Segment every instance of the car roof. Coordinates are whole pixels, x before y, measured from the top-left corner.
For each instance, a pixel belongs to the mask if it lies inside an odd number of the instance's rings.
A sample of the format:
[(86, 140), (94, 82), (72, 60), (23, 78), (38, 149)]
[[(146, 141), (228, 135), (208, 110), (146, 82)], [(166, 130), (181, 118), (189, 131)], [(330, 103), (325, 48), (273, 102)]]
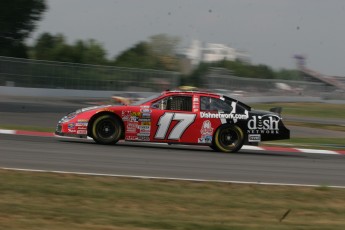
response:
[(176, 90), (167, 90), (162, 93), (162, 95), (173, 95), (180, 94), (187, 95), (185, 94), (189, 95), (193, 95), (197, 94), (205, 96), (210, 96), (219, 97), (224, 95), (216, 93), (215, 93), (204, 91), (192, 91)]
[(171, 91), (169, 90), (165, 91), (163, 91), (161, 95), (162, 96), (177, 95), (181, 94), (182, 95), (188, 95), (193, 96), (191, 95), (197, 94), (201, 96), (205, 96), (220, 97), (228, 98), (232, 100), (237, 101), (238, 104), (243, 106), (244, 107), (248, 110), (250, 111), (251, 109), (252, 108), (248, 105), (244, 103), (239, 101), (239, 100), (232, 98), (229, 97), (222, 94), (210, 92), (204, 91), (192, 91), (174, 90)]

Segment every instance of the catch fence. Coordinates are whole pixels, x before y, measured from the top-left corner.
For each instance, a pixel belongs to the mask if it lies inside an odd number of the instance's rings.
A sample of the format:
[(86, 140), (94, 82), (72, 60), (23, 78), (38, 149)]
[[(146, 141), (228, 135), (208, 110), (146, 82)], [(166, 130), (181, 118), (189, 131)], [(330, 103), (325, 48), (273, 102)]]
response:
[[(181, 75), (176, 72), (143, 69), (125, 68), (110, 66), (91, 65), (71, 63), (23, 59), (0, 56), (0, 86), (9, 86), (35, 88), (68, 89), (87, 90), (122, 91), (159, 92), (163, 90), (176, 88), (180, 85), (181, 79)], [(226, 94), (233, 93), (245, 96), (289, 96), (293, 95), (300, 96), (325, 96), (334, 99), (345, 99), (344, 92), (340, 92), (335, 91), (334, 87), (328, 86), (322, 83), (303, 81), (294, 81), (274, 79), (258, 79), (238, 77), (234, 76), (232, 72), (226, 69), (220, 68), (210, 68), (206, 75), (200, 76), (202, 84), (201, 88)]]
[(0, 57), (0, 86), (13, 86), (20, 87), (66, 89), (91, 90), (126, 91), (136, 90), (141, 91), (160, 91), (169, 88), (176, 88), (179, 83), (179, 74), (175, 72), (118, 67), (81, 64), (58, 62), (24, 59), (5, 57)]
[(233, 93), (237, 93), (250, 96), (283, 96), (287, 95), (292, 96), (292, 95), (301, 96), (321, 96), (321, 94), (326, 93), (332, 92), (336, 89), (334, 87), (328, 86), (323, 83), (312, 82), (302, 81), (296, 81), (276, 79), (258, 79), (238, 77), (234, 76), (231, 71), (221, 68), (210, 68), (207, 75), (204, 77), (203, 86), (210, 89), (221, 91), (228, 91)]

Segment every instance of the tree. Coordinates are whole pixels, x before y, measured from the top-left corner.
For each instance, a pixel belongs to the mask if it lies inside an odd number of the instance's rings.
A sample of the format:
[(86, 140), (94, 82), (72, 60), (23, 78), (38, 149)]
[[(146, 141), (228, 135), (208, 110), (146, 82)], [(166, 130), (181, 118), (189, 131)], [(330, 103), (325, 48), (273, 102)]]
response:
[(0, 56), (27, 57), (26, 47), (24, 41), (36, 27), (36, 23), (40, 20), (43, 12), (47, 9), (46, 5), (45, 0), (2, 0), (0, 3)]
[[(55, 47), (57, 44), (57, 38), (54, 36), (48, 33), (44, 33), (38, 37), (33, 48), (31, 50), (30, 54), (30, 58), (44, 60), (52, 60), (52, 55), (53, 57), (52, 51), (54, 46)], [(64, 39), (62, 38), (61, 38), (60, 41)]]
[(48, 33), (42, 33), (37, 39), (33, 47), (31, 47), (30, 58), (42, 60), (58, 61), (65, 62), (69, 62), (87, 64), (107, 64), (106, 53), (102, 45), (95, 41), (96, 40), (90, 39), (85, 41), (81, 40), (77, 40), (74, 44), (68, 44), (64, 36), (61, 34), (52, 35)]
[(154, 35), (150, 37), (150, 40), (148, 44), (152, 51), (154, 55), (158, 57), (160, 68), (166, 70), (173, 71), (177, 71), (179, 68), (179, 61), (176, 54), (177, 52), (177, 48), (180, 41), (179, 37), (170, 36), (165, 34), (157, 34), (159, 35)]
[(30, 58), (42, 60), (59, 61), (71, 62), (75, 59), (73, 50), (72, 49), (67, 43), (65, 38), (62, 34), (52, 35), (48, 33), (44, 33), (38, 37), (34, 45), (31, 49), (30, 54)]
[(154, 35), (155, 36), (150, 37), (148, 42), (144, 41), (140, 42), (134, 46), (127, 50), (121, 53), (114, 61), (114, 65), (118, 66), (138, 68), (154, 69), (170, 71), (178, 71), (179, 66), (179, 62), (176, 53), (177, 45), (179, 42), (179, 37), (172, 37), (164, 34)]
[(151, 69), (158, 69), (158, 57), (154, 56), (150, 47), (147, 42), (139, 42), (139, 43), (127, 50), (123, 52), (118, 56), (114, 62), (114, 65), (124, 67), (138, 68)]
[(154, 35), (149, 38), (149, 42), (148, 44), (153, 52), (157, 55), (160, 56), (175, 56), (177, 51), (177, 47), (180, 41), (180, 38), (178, 37), (171, 36), (164, 34), (157, 34), (159, 35)]
[(288, 70), (282, 69), (278, 71), (274, 71), (271, 67), (261, 64), (257, 65), (252, 65), (248, 63), (238, 60), (234, 61), (222, 60), (222, 61), (207, 63), (200, 63), (199, 65), (190, 75), (183, 78), (183, 84), (187, 84), (197, 86), (202, 86), (202, 76), (208, 73), (210, 67), (217, 67), (226, 69), (231, 70), (234, 76), (241, 77), (249, 78), (270, 79), (274, 79), (297, 80), (301, 80), (298, 71), (294, 70)]
[(86, 41), (78, 40), (76, 41), (73, 47), (75, 54), (75, 59), (74, 61), (78, 63), (91, 64), (107, 64), (106, 53), (102, 45), (93, 39), (90, 39)]

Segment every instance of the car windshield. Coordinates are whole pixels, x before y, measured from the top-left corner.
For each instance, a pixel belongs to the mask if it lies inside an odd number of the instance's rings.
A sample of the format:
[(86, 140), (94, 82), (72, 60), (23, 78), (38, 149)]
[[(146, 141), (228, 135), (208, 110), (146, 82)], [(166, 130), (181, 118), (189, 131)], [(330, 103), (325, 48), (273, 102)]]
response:
[(161, 95), (159, 92), (158, 94), (154, 94), (148, 97), (135, 102), (130, 105), (139, 105), (144, 104), (150, 101), (155, 98), (159, 97)]

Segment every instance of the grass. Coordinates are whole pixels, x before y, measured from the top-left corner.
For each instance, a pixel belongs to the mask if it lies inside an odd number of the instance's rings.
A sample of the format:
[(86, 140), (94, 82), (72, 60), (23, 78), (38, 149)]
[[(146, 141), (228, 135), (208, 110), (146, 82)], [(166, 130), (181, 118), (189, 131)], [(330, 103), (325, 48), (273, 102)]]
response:
[(124, 178), (45, 173), (24, 172), (5, 170), (0, 170), (0, 229), (84, 229), (88, 230), (97, 229), (115, 230), (124, 229), (220, 229), (342, 229), (345, 225), (345, 190), (323, 186), (319, 187), (300, 187), (228, 184), (224, 183), (190, 182), (167, 180), (133, 179)]
[(345, 132), (345, 126), (342, 126), (330, 124), (324, 124), (308, 122), (290, 121), (284, 121), (284, 124), (287, 126), (296, 126), (305, 127), (321, 129), (329, 130), (334, 131), (338, 131)]
[(345, 143), (343, 138), (304, 138), (298, 137), (300, 138), (293, 138), (286, 140), (270, 141), (260, 143), (263, 145), (268, 145), (287, 146), (297, 148), (309, 148), (319, 149), (340, 150), (345, 150)]
[(251, 106), (256, 109), (268, 110), (273, 107), (283, 107), (283, 112), (282, 110), (283, 115), (289, 115), (302, 117), (306, 117), (325, 118), (325, 119), (330, 118), (344, 119), (345, 110), (345, 106), (340, 104), (317, 103), (266, 103), (264, 104), (252, 104)]

